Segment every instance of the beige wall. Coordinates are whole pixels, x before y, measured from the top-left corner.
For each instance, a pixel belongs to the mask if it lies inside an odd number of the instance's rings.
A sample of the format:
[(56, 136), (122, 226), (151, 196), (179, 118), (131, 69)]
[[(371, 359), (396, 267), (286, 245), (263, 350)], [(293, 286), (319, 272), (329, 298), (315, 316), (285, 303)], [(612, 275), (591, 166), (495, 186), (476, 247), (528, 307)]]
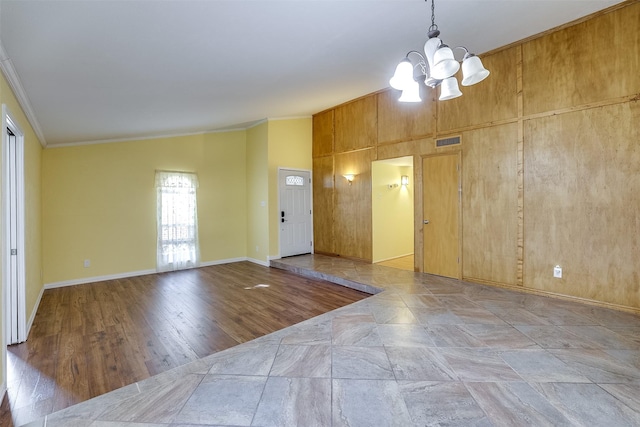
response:
[(280, 221), (278, 201), (278, 168), (312, 170), (312, 158), (311, 154), (312, 140), (312, 121), (311, 117), (297, 119), (269, 120), (268, 127), (269, 203), (269, 256), (273, 258), (279, 256), (279, 227)]
[[(414, 249), (413, 235), (414, 229), (413, 182), (413, 167), (403, 166), (398, 166), (375, 160), (372, 164), (372, 220), (373, 262), (378, 262), (412, 254)], [(410, 176), (410, 185), (401, 187), (400, 180), (402, 175)]]
[(278, 190), (278, 168), (286, 168), (311, 170), (312, 125), (310, 118), (267, 120), (247, 130), (247, 169), (248, 183), (247, 194), (249, 211), (247, 227), (248, 231), (247, 252), (249, 257), (266, 264), (268, 260), (279, 256), (279, 221)]
[[(415, 245), (416, 267), (422, 269), (423, 240), (422, 211), (422, 156), (459, 151), (462, 157), (461, 238), (463, 279), (587, 301), (621, 309), (640, 311), (639, 276), (640, 232), (637, 214), (640, 210), (639, 105), (640, 82), (637, 71), (640, 64), (640, 38), (637, 31), (628, 31), (640, 22), (640, 2), (626, 2), (573, 25), (482, 55), (482, 60), (491, 73), (488, 79), (472, 87), (462, 87), (463, 97), (439, 103), (436, 91), (424, 89), (422, 103), (410, 105), (397, 103), (398, 91), (388, 90), (366, 96), (314, 115), (313, 173), (331, 185), (314, 186), (315, 212), (324, 211), (324, 217), (314, 217), (316, 236), (334, 236), (330, 239), (316, 239), (316, 251), (372, 260), (371, 246), (373, 237), (368, 224), (371, 217), (371, 161), (414, 155), (415, 175)], [(461, 135), (461, 146), (436, 148), (435, 139)], [(353, 168), (358, 174), (352, 186), (347, 186), (341, 175)], [(564, 268), (562, 279), (553, 278), (553, 267), (558, 264)]]
[(268, 122), (266, 121), (247, 130), (247, 155), (246, 159), (247, 179), (246, 197), (247, 201), (247, 256), (262, 263), (266, 263), (269, 249), (269, 218), (268, 209), (269, 196), (268, 167)]
[[(249, 258), (266, 264), (269, 255), (275, 255), (279, 253), (277, 232), (270, 236), (269, 215), (270, 205), (274, 206), (277, 214), (277, 167), (282, 165), (310, 169), (311, 118), (286, 120), (266, 121), (246, 130), (100, 144), (52, 148), (44, 151), (43, 169), (44, 284), (65, 284), (91, 278), (107, 278), (114, 275), (150, 272), (156, 269), (156, 195), (154, 185), (155, 169), (197, 172), (199, 180), (198, 199), (199, 234), (201, 261), (205, 263), (243, 258)], [(91, 260), (89, 269), (82, 266), (85, 259)]]
[[(245, 131), (230, 132), (101, 144), (45, 149), (43, 164), (43, 221), (44, 283), (51, 284), (87, 278), (154, 270), (156, 262), (156, 196), (154, 178), (156, 170), (170, 170), (196, 172), (199, 178), (198, 199), (199, 237), (202, 263), (246, 256), (246, 162)], [(90, 259), (90, 267), (85, 269), (82, 262), (86, 259)]]
[[(26, 298), (25, 304), (27, 320), (31, 320), (35, 314), (42, 286), (42, 233), (41, 210), (42, 181), (41, 177), (42, 147), (37, 137), (16, 99), (4, 76), (0, 73), (0, 104), (6, 104), (17, 123), (24, 133), (25, 211), (25, 242), (26, 286), (25, 294)], [(4, 384), (5, 380), (2, 376), (6, 365), (3, 352), (3, 360), (0, 369), (0, 384)], [(0, 316), (0, 333), (4, 334), (3, 316)], [(0, 300), (0, 306), (4, 312), (4, 300)], [(2, 283), (3, 290), (7, 284)]]

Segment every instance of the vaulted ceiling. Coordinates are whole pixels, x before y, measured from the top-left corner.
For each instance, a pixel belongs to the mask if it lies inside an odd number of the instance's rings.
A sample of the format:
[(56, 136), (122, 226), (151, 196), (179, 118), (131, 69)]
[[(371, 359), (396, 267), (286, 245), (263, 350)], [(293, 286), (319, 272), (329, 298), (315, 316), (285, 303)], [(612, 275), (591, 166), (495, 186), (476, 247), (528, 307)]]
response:
[[(385, 88), (396, 64), (410, 49), (421, 50), (431, 21), (431, 4), (421, 0), (199, 0), (115, 0), (0, 0), (0, 61), (44, 145), (79, 143), (243, 128), (262, 119), (307, 116), (350, 99)], [(620, 0), (437, 0), (434, 13), (443, 41), (452, 46), (462, 45), (479, 54), (522, 39), (611, 6)]]

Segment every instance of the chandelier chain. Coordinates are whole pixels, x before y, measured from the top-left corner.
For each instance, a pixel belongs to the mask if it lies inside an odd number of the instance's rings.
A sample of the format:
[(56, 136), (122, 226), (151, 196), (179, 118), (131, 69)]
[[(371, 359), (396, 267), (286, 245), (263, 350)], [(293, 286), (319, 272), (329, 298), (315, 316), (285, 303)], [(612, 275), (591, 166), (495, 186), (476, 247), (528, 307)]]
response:
[[(437, 30), (438, 28), (436, 24), (435, 23), (435, 6), (434, 4), (435, 0), (432, 0), (431, 3), (431, 26), (429, 27), (429, 31)], [(424, 0), (427, 1), (429, 0)]]

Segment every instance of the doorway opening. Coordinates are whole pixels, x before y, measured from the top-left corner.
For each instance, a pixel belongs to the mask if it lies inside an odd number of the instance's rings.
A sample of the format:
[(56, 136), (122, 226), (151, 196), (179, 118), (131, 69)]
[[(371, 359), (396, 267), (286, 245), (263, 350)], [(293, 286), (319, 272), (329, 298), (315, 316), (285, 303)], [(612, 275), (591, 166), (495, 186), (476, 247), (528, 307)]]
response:
[(411, 271), (415, 270), (414, 249), (414, 189), (413, 156), (408, 156), (385, 160), (372, 161), (372, 259), (373, 263)]

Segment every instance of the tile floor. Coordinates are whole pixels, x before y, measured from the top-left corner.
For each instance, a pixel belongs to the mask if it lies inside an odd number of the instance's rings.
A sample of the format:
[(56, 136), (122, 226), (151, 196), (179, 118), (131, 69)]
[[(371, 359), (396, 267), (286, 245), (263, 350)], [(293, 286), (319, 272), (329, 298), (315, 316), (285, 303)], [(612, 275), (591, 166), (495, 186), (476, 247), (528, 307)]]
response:
[(640, 422), (640, 316), (590, 306), (341, 259), (313, 255), (273, 261), (272, 265), (365, 290), (377, 295), (291, 327), (232, 348), (77, 405), (29, 424), (33, 426), (114, 427), (207, 426), (511, 426), (528, 425), (639, 426)]

